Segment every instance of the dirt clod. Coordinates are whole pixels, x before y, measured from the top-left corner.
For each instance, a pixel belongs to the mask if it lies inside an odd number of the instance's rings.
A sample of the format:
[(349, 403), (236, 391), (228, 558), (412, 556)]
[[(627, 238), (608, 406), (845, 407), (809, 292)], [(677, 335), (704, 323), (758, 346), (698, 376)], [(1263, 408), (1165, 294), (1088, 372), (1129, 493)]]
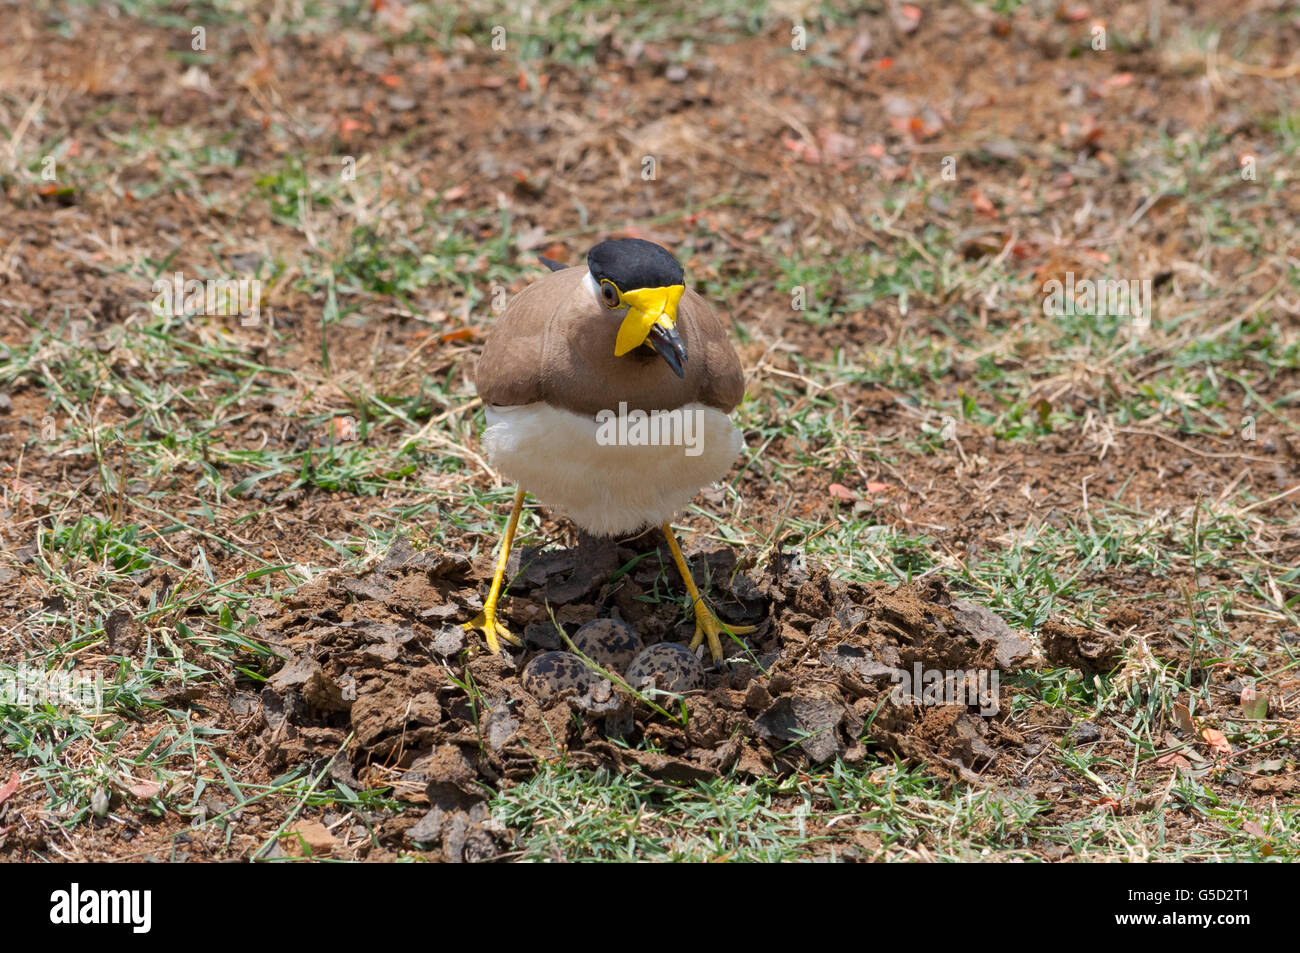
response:
[(1114, 669), (1120, 660), (1123, 643), (1118, 637), (1049, 619), (1040, 631), (1047, 660), (1052, 664), (1063, 667), (1077, 668), (1089, 674), (1104, 674)]

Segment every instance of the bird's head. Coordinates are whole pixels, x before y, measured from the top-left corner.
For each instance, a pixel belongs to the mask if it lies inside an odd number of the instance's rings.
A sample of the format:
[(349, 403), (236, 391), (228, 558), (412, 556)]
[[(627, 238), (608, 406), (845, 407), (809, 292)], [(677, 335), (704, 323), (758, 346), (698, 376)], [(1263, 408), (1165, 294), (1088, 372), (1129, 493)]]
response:
[(615, 356), (623, 356), (643, 345), (649, 345), (679, 377), (683, 377), (687, 354), (682, 338), (676, 328), (677, 308), (685, 290), (683, 267), (670, 253), (657, 244), (639, 239), (615, 239), (599, 243), (587, 253), (591, 288), (603, 309), (613, 317), (621, 315), (614, 351)]

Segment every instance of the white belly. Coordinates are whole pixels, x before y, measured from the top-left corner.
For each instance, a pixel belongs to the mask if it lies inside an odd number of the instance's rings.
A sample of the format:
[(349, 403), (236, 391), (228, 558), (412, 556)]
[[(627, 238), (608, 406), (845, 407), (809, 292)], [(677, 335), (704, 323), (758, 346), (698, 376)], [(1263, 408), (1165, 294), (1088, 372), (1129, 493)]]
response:
[(617, 420), (598, 421), (541, 403), (508, 407), (487, 407), (484, 446), (493, 465), (547, 506), (558, 509), (584, 530), (599, 536), (626, 535), (670, 520), (684, 509), (699, 489), (724, 477), (744, 447), (742, 435), (726, 414), (698, 403), (685, 406), (677, 418), (660, 417), (657, 424), (647, 419), (641, 428), (633, 418), (620, 432)]

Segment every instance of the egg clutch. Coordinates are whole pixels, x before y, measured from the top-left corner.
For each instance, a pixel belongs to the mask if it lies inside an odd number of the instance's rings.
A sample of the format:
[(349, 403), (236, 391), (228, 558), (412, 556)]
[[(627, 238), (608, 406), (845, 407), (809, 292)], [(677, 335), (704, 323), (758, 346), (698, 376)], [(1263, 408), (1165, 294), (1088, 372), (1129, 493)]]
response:
[(703, 665), (686, 646), (677, 643), (663, 642), (646, 647), (634, 627), (618, 620), (603, 618), (586, 623), (572, 637), (573, 647), (582, 655), (564, 651), (549, 651), (536, 656), (525, 666), (521, 679), (524, 688), (541, 702), (568, 692), (580, 696), (588, 694), (600, 684), (603, 677), (580, 657), (585, 656), (599, 667), (619, 676), (638, 693), (661, 692), (679, 694), (702, 688), (704, 684)]

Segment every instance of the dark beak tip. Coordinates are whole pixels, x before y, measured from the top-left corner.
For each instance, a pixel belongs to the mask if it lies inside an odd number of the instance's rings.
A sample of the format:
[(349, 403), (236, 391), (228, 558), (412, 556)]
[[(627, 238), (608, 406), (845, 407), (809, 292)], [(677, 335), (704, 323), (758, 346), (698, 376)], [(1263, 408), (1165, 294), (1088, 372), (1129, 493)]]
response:
[(679, 334), (675, 331), (665, 331), (657, 326), (652, 329), (647, 341), (650, 346), (680, 379), (684, 379), (684, 365), (688, 359), (686, 348)]

